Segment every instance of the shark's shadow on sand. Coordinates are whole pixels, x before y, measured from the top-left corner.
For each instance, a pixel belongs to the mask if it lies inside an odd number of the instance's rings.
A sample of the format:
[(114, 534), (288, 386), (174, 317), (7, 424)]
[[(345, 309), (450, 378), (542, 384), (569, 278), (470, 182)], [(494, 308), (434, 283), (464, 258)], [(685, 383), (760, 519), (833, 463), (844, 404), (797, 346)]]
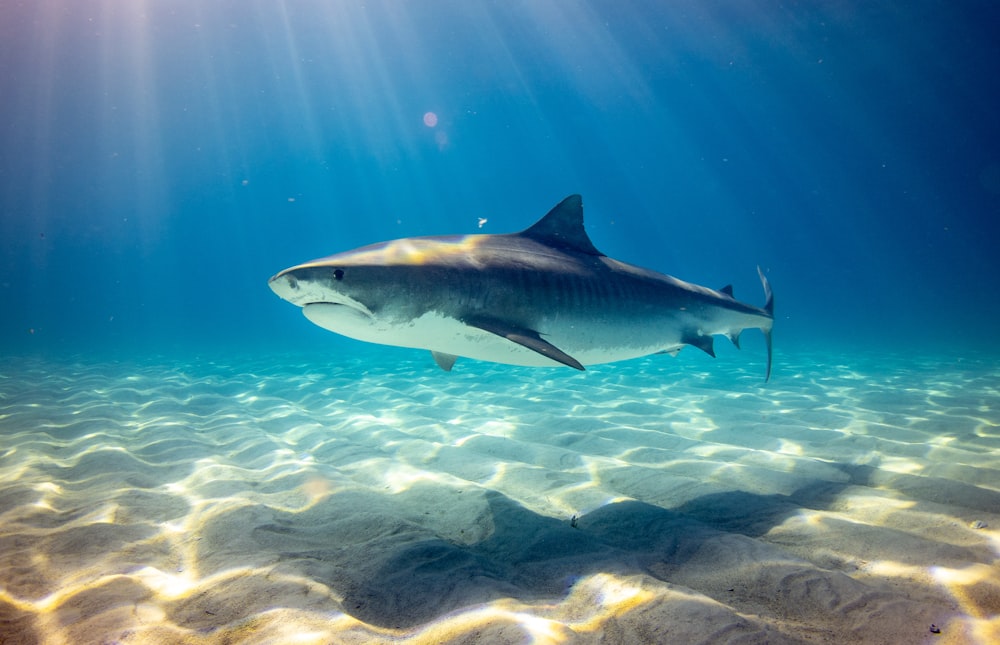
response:
[[(847, 575), (858, 566), (850, 561), (807, 559), (773, 543), (756, 539), (803, 509), (825, 509), (847, 485), (866, 485), (866, 469), (845, 466), (850, 482), (817, 481), (789, 495), (758, 495), (737, 491), (707, 495), (670, 510), (637, 501), (611, 503), (573, 521), (538, 515), (498, 492), (467, 490), (463, 502), (481, 510), (463, 529), (452, 525), (444, 530), (421, 518), (432, 518), (440, 508), (425, 506), (435, 496), (458, 500), (462, 492), (435, 484), (390, 495), (359, 492), (336, 493), (304, 513), (285, 513), (259, 507), (242, 509), (220, 517), (205, 527), (199, 555), (204, 573), (232, 566), (235, 559), (279, 573), (323, 583), (341, 598), (342, 610), (367, 623), (384, 628), (408, 628), (431, 621), (451, 611), (505, 597), (527, 602), (563, 600), (577, 580), (592, 574), (641, 575), (668, 587), (708, 597), (741, 616), (761, 615), (837, 630), (845, 619), (856, 625), (871, 619), (851, 612), (876, 612), (886, 605), (901, 626), (940, 622), (955, 608), (910, 599), (883, 586), (869, 586)], [(193, 599), (174, 607), (174, 619), (191, 627), (211, 628), (205, 610)], [(955, 545), (945, 559), (965, 562), (981, 560), (982, 554)], [(882, 527), (905, 541), (914, 537)], [(747, 623), (747, 629), (759, 631), (767, 625)], [(216, 607), (210, 613), (216, 626), (220, 617)]]

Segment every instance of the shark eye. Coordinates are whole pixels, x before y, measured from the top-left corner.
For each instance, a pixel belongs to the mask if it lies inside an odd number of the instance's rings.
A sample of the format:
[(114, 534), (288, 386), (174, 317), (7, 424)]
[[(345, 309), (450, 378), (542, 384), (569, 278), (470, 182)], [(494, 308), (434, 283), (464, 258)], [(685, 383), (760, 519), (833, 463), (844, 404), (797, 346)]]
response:
[(340, 281), (343, 279), (344, 275), (344, 271), (341, 269), (336, 269), (334, 272), (334, 276), (335, 280)]

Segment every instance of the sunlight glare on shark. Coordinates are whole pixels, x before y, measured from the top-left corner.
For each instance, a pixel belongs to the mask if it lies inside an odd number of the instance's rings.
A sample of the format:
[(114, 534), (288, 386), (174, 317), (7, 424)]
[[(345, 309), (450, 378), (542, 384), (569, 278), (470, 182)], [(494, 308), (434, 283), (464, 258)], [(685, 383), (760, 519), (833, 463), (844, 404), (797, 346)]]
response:
[(565, 365), (576, 369), (658, 353), (676, 354), (684, 345), (692, 345), (714, 356), (713, 335), (726, 335), (738, 348), (741, 331), (748, 328), (761, 329), (767, 344), (766, 380), (770, 377), (772, 357), (773, 294), (767, 279), (758, 267), (766, 298), (763, 308), (736, 301), (731, 285), (716, 291), (611, 258), (597, 250), (584, 230), (581, 196), (570, 195), (530, 228), (518, 233), (419, 237), (402, 239), (366, 246), (288, 268), (268, 280), (271, 288), (279, 297), (303, 308), (304, 315), (316, 325), (345, 336), (372, 343), (430, 350), (440, 368), (451, 370), (458, 356), (513, 365), (549, 367)]

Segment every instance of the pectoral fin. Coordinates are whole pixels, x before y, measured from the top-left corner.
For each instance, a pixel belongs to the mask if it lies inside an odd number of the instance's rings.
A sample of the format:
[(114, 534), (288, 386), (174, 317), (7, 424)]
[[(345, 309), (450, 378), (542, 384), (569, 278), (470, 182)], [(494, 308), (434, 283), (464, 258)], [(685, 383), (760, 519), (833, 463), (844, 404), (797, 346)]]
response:
[(465, 324), (502, 337), (540, 354), (550, 359), (581, 371), (585, 369), (581, 363), (555, 346), (541, 338), (538, 332), (499, 320), (477, 317), (463, 319)]

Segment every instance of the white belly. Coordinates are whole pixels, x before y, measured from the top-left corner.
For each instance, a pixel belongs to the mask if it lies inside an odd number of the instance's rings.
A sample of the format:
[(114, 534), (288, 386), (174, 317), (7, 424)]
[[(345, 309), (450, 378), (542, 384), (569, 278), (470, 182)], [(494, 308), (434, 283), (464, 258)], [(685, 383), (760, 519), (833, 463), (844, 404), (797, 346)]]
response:
[[(424, 349), (481, 360), (513, 365), (554, 367), (562, 364), (520, 345), (491, 333), (467, 325), (456, 319), (430, 312), (402, 324), (387, 324), (349, 306), (320, 303), (304, 306), (303, 313), (310, 321), (323, 328), (354, 339), (379, 344)], [(586, 366), (628, 359), (655, 353), (669, 348), (660, 343), (649, 346), (628, 346), (616, 344), (613, 332), (600, 333), (592, 328), (581, 330), (571, 325), (564, 328), (545, 328), (538, 330), (544, 339)]]

